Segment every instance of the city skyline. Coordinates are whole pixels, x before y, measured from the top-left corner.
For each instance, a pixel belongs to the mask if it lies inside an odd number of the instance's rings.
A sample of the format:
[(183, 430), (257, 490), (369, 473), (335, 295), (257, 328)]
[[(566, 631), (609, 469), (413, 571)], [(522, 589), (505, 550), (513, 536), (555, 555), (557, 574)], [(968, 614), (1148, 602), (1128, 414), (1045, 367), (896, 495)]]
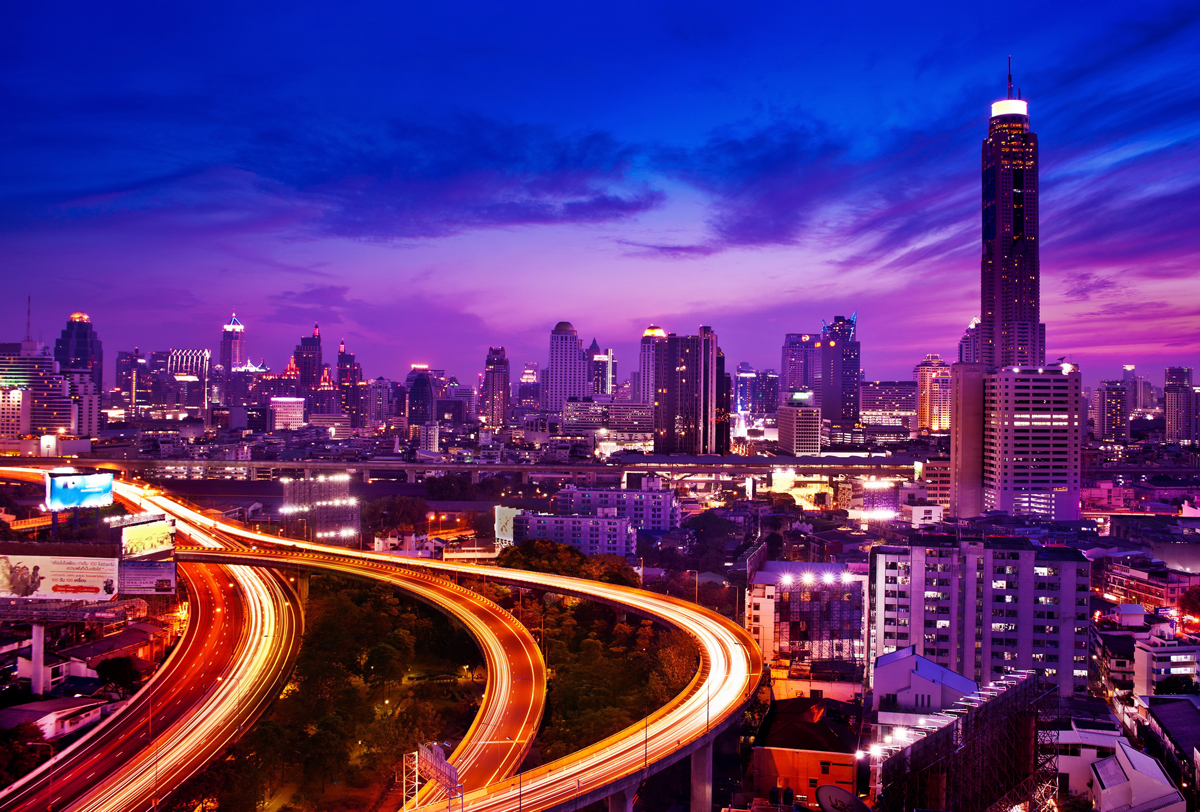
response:
[[(218, 347), (214, 332), (235, 310), (248, 326), (247, 351), (280, 369), (298, 335), (316, 321), (355, 350), (368, 375), (400, 378), (415, 361), (475, 376), (490, 346), (504, 345), (513, 362), (545, 361), (545, 334), (560, 320), (614, 348), (627, 376), (647, 324), (682, 334), (712, 324), (730, 361), (775, 369), (784, 335), (813, 329), (818, 319), (858, 311), (866, 378), (902, 380), (929, 351), (947, 357), (978, 308), (978, 143), (991, 103), (1005, 97), (1004, 60), (1008, 53), (1042, 147), (1042, 321), (1052, 326), (1046, 353), (1079, 362), (1089, 385), (1115, 376), (1125, 362), (1147, 371), (1193, 362), (1200, 342), (1195, 272), (1196, 83), (1176, 65), (1193, 63), (1198, 16), (1180, 5), (1135, 17), (1124, 7), (1103, 7), (1083, 25), (1067, 11), (1045, 10), (1044, 35), (1001, 31), (962, 11), (902, 51), (867, 35), (870, 66), (850, 65), (835, 53), (840, 19), (820, 16), (811, 25), (832, 37), (796, 57), (754, 15), (732, 19), (699, 8), (688, 21), (637, 15), (613, 44), (636, 68), (647, 66), (636, 45), (658, 35), (666, 53), (699, 70), (685, 82), (664, 74), (627, 99), (636, 78), (621, 72), (607, 85), (581, 60), (568, 60), (552, 82), (545, 69), (559, 52), (489, 41), (485, 19), (466, 21), (458, 37), (493, 49), (425, 88), (366, 92), (369, 76), (431, 75), (441, 63), (424, 51), (373, 66), (353, 57), (337, 20), (312, 65), (290, 79), (283, 47), (257, 56), (258, 82), (218, 99), (205, 90), (237, 71), (249, 43), (221, 34), (231, 51), (199, 70), (189, 61), (207, 29), (203, 18), (180, 54), (141, 44), (125, 57), (106, 56), (102, 94), (84, 76), (75, 96), (52, 81), (97, 56), (83, 40), (84, 15), (38, 56), (20, 46), (3, 69), (12, 87), (12, 156), (2, 242), (10, 287), (34, 295), (35, 335), (50, 341), (70, 311), (88, 311), (108, 348)], [(530, 93), (486, 93), (485, 62), (505, 79), (530, 83)], [(341, 70), (353, 79), (345, 100), (335, 100), (325, 86)], [(583, 57), (607, 46), (599, 31), (576, 34)], [(121, 42), (162, 21), (149, 20), (105, 32)], [(21, 25), (30, 43), (48, 23), (30, 12)], [(2, 305), (11, 324), (22, 320), (20, 294)], [(197, 102), (219, 122), (203, 121), (186, 103)], [(549, 33), (563, 22), (550, 16), (534, 32)], [(269, 23), (249, 17), (246, 37)], [(65, 135), (85, 118), (85, 133)]]

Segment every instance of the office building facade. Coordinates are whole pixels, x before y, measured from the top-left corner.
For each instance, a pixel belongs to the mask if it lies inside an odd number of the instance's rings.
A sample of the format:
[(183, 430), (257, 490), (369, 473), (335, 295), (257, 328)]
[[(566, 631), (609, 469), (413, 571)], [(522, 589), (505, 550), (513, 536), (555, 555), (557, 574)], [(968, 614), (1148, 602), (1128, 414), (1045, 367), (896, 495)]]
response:
[(480, 417), (488, 428), (500, 428), (506, 424), (509, 400), (510, 382), (509, 364), (504, 347), (490, 347), (485, 362), (485, 369), (482, 383)]
[(824, 324), (818, 348), (821, 354), (821, 385), (820, 406), (823, 420), (830, 422), (836, 431), (845, 432), (860, 421), (860, 345), (856, 338), (856, 327), (857, 315), (853, 314), (849, 319), (838, 315), (831, 323)]
[(667, 333), (661, 328), (652, 324), (643, 333), (639, 347), (639, 370), (637, 400), (643, 404), (653, 404), (655, 400), (655, 364), (661, 353), (661, 347), (667, 342)]
[(549, 412), (561, 415), (567, 398), (582, 398), (591, 394), (591, 384), (589, 363), (576, 330), (571, 323), (563, 321), (556, 325), (550, 336), (549, 363), (546, 372), (543, 394), (543, 408)]
[(821, 448), (822, 423), (820, 409), (815, 406), (813, 393), (808, 391), (792, 391), (786, 395), (786, 401), (778, 408), (777, 417), (778, 443), (781, 453), (797, 456), (820, 454)]
[(655, 389), (654, 424), (654, 453), (702, 455), (720, 453), (718, 436), (719, 382), (717, 334), (709, 327), (702, 326), (696, 336), (679, 336), (670, 333), (664, 342), (656, 345), (654, 372)]
[(951, 391), (950, 386), (950, 365), (941, 359), (939, 354), (928, 354), (925, 359), (914, 367), (914, 379), (917, 384), (917, 427), (919, 431), (939, 433), (948, 431), (950, 426)]
[(953, 414), (951, 437), (951, 513), (963, 519), (994, 510), (1060, 520), (1078, 520), (1080, 507), (1080, 464), (1084, 417), (1081, 394), (1081, 375), (1075, 366), (1067, 364), (1046, 368), (989, 368), (979, 364), (956, 364), (952, 366)]
[(781, 354), (780, 381), (780, 390), (784, 393), (806, 389), (815, 393), (819, 390), (821, 371), (819, 343), (821, 339), (821, 333), (814, 331), (809, 333), (798, 333), (786, 334)]
[(54, 359), (58, 363), (60, 372), (86, 372), (92, 379), (96, 393), (103, 393), (103, 361), (102, 344), (93, 327), (89, 316), (82, 312), (76, 312), (71, 314), (66, 325), (54, 346)]
[(982, 216), (981, 313), (979, 326), (979, 361), (992, 366), (1043, 366), (1045, 362), (1045, 326), (1040, 320), (1039, 206), (1039, 160), (1037, 135), (1031, 131), (1027, 101), (1013, 98), (1010, 73), (1008, 98), (992, 104), (987, 137), (982, 143)]
[(1130, 438), (1131, 396), (1129, 382), (1110, 380), (1104, 381), (1093, 391), (1094, 405), (1093, 409), (1094, 415), (1093, 436), (1098, 440), (1116, 443), (1127, 443)]
[(605, 554), (628, 557), (636, 554), (636, 531), (628, 518), (617, 516), (615, 508), (602, 508), (597, 511), (597, 515), (559, 515), (524, 512), (518, 513), (513, 520), (513, 536), (515, 544), (534, 539), (545, 539), (574, 547), (588, 556)]

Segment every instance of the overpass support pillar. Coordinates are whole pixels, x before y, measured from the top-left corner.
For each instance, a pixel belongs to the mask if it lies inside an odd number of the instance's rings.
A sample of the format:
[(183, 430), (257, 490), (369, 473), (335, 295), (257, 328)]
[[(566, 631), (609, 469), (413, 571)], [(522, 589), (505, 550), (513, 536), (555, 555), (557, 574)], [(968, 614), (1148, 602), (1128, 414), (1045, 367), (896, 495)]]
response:
[(711, 812), (712, 806), (712, 744), (711, 741), (691, 754), (691, 793), (690, 812)]
[(298, 574), (296, 579), (297, 593), (300, 601), (301, 607), (306, 607), (309, 595), (310, 575), (307, 571)]
[(522, 485), (526, 484), (526, 475), (524, 471), (518, 471), (513, 473), (514, 484), (518, 485)]
[(32, 635), (31, 644), (31, 695), (36, 696), (41, 696), (46, 692), (45, 679), (44, 624), (31, 624)]
[(370, 484), (371, 480), (370, 471), (367, 469), (363, 469), (361, 473), (361, 479), (364, 484)]
[(475, 485), (479, 484), (481, 480), (481, 472), (478, 470), (472, 470), (470, 475), (471, 477), (471, 483)]
[(253, 482), (258, 481), (258, 469), (255, 467), (250, 467), (247, 471), (247, 480)]
[(607, 812), (633, 812), (633, 800), (634, 792), (631, 790), (620, 790), (607, 798)]

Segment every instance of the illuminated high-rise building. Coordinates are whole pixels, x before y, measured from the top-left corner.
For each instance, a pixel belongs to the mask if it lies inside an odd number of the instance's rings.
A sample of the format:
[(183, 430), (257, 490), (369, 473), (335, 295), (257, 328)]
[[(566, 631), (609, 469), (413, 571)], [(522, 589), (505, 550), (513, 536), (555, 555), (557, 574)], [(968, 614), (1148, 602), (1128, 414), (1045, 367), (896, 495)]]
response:
[(917, 384), (917, 427), (919, 431), (938, 432), (947, 432), (950, 426), (950, 366), (937, 354), (928, 354), (925, 359), (914, 367), (914, 379)]
[(531, 411), (539, 409), (541, 400), (540, 383), (540, 372), (538, 362), (526, 362), (523, 369), (517, 385), (517, 406), (521, 409)]
[(596, 339), (594, 339), (586, 354), (589, 367), (589, 377), (591, 381), (591, 394), (613, 395), (617, 387), (617, 367), (613, 348), (601, 349)]
[(820, 385), (821, 376), (820, 353), (819, 349), (820, 333), (815, 332), (786, 334), (781, 355), (781, 364), (779, 376), (779, 387), (785, 399), (788, 392), (809, 390), (815, 397)]
[(94, 382), (96, 393), (103, 393), (103, 365), (102, 344), (95, 331), (87, 314), (82, 312), (76, 312), (71, 314), (65, 327), (54, 346), (54, 359), (59, 365), (60, 372), (87, 372)]
[(359, 428), (364, 426), (363, 409), (363, 374), (361, 365), (355, 361), (355, 354), (347, 352), (344, 339), (340, 342), (337, 360), (337, 385), (342, 413), (350, 417), (351, 428)]
[(670, 333), (662, 344), (656, 345), (654, 375), (656, 394), (654, 413), (654, 453), (702, 455), (723, 453), (722, 447), (726, 442), (720, 422), (723, 395), (721, 381), (724, 372), (716, 335), (709, 326), (701, 326), (697, 335), (679, 336)]
[(640, 342), (639, 355), (639, 364), (638, 391), (636, 395), (636, 401), (643, 404), (652, 405), (655, 401), (655, 360), (658, 348), (666, 342), (667, 334), (662, 328), (652, 324), (644, 332)]
[(247, 366), (248, 360), (244, 325), (238, 320), (234, 312), (229, 323), (223, 326), (220, 348), (220, 356), (219, 361), (226, 375), (236, 370)]
[(1040, 282), (1038, 218), (1038, 138), (1030, 128), (1027, 102), (1013, 96), (1010, 65), (1008, 97), (992, 104), (988, 135), (982, 145), (982, 211), (981, 320), (979, 326), (979, 361), (990, 366), (1045, 366), (1045, 325), (1040, 322)]
[(1165, 436), (1166, 442), (1190, 445), (1200, 442), (1200, 394), (1193, 385), (1192, 369), (1187, 367), (1168, 367), (1165, 371), (1164, 402)]
[(547, 412), (561, 414), (567, 398), (583, 398), (592, 394), (588, 359), (572, 323), (563, 321), (557, 324), (550, 335), (549, 358), (543, 395), (543, 406)]
[(504, 347), (490, 347), (485, 362), (485, 370), (482, 383), (480, 417), (489, 428), (499, 428), (505, 425), (508, 407), (510, 384), (509, 364)]
[(958, 361), (962, 363), (978, 363), (980, 359), (979, 338), (979, 325), (980, 321), (978, 317), (972, 318), (958, 344)]
[(857, 313), (848, 318), (838, 316), (830, 323), (824, 324), (818, 347), (821, 354), (821, 395), (819, 401), (823, 420), (829, 421), (834, 428), (844, 430), (854, 426), (860, 420), (860, 344), (856, 337), (856, 325)]
[(301, 395), (306, 397), (317, 389), (324, 367), (322, 353), (319, 325), (314, 324), (312, 336), (302, 336), (293, 354), (293, 359), (299, 371), (299, 388)]
[(1094, 439), (1120, 443), (1128, 442), (1130, 438), (1131, 397), (1129, 392), (1132, 381), (1120, 380), (1101, 381), (1094, 393), (1096, 422), (1093, 428)]

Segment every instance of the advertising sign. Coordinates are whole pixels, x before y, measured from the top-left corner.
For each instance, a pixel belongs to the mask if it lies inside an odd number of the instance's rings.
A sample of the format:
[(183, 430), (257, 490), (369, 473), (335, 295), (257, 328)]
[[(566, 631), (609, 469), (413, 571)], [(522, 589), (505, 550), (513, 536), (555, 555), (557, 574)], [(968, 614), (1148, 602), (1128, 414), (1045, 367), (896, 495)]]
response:
[(120, 590), (123, 595), (173, 594), (176, 590), (176, 576), (175, 561), (122, 561), (120, 565)]
[(169, 519), (141, 524), (122, 527), (122, 558), (127, 560), (157, 556), (161, 558), (170, 555), (174, 548), (174, 525)]
[(521, 511), (515, 508), (495, 506), (494, 534), (497, 547), (510, 546), (514, 543), (514, 519)]
[(88, 558), (57, 556), (28, 556), (0, 555), (0, 598), (19, 598), (88, 601), (100, 601), (113, 600), (118, 590), (118, 558)]
[(50, 473), (46, 474), (46, 506), (49, 511), (59, 511), (77, 508), (95, 508), (113, 505), (113, 475), (109, 473), (85, 474)]

